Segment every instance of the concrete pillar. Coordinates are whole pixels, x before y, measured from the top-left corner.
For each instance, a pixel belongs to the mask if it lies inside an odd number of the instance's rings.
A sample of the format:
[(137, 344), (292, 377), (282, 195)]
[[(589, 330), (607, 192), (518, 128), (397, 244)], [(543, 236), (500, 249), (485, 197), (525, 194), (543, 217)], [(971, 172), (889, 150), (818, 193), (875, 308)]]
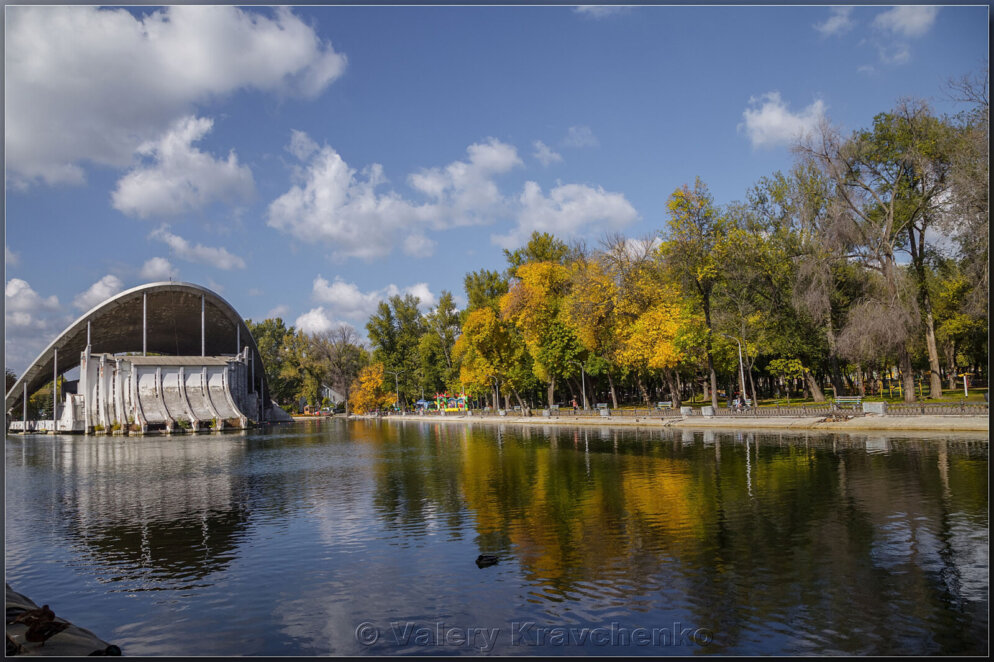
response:
[(23, 418), (23, 426), (22, 430), (25, 434), (27, 432), (27, 428), (26, 424), (27, 418), (27, 406), (28, 402), (26, 381), (23, 385), (23, 396), (22, 400)]
[(202, 293), (201, 302), (201, 325), (202, 347), (202, 356), (205, 356), (205, 297)]
[(87, 322), (87, 347), (88, 349), (91, 345), (91, 322), (89, 319)]
[(240, 324), (236, 323), (236, 354), (241, 353), (240, 336)]
[(58, 424), (57, 423), (57, 394), (58, 388), (57, 379), (58, 375), (57, 366), (57, 348), (53, 350), (53, 427), (53, 431), (57, 431)]
[(147, 291), (143, 295), (143, 351), (142, 355), (145, 356), (147, 355)]

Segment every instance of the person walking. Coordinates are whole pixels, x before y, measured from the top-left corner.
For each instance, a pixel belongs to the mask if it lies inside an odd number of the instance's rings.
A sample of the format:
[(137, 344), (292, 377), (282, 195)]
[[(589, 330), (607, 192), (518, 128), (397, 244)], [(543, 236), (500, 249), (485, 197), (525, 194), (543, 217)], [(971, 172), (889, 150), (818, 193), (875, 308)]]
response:
[(575, 415), (578, 411), (578, 404), (576, 399), (575, 396), (572, 400), (572, 405), (574, 413)]

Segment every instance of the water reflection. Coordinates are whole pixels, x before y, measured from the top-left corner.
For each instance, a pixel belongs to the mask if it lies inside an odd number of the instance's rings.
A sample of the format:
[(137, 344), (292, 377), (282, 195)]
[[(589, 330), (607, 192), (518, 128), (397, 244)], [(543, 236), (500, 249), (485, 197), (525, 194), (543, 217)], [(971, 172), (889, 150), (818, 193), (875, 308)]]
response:
[[(916, 438), (887, 436), (469, 425), (337, 422), (247, 433), (167, 438), (16, 437), (7, 440), (7, 573), (15, 589), (40, 596), (62, 593), (68, 604), (95, 614), (86, 627), (115, 633), (136, 654), (321, 654), (470, 652), (419, 648), (387, 639), (367, 649), (352, 634), (359, 623), (412, 619), (471, 627), (503, 627), (526, 618), (556, 626), (693, 624), (716, 633), (711, 644), (690, 650), (587, 648), (587, 652), (614, 653), (976, 653), (985, 650), (988, 607), (987, 442), (985, 437)], [(505, 639), (493, 649), (502, 654), (566, 653), (570, 650), (514, 648)], [(497, 554), (502, 563), (482, 571), (472, 563), (478, 553)], [(186, 649), (180, 630), (202, 643)]]

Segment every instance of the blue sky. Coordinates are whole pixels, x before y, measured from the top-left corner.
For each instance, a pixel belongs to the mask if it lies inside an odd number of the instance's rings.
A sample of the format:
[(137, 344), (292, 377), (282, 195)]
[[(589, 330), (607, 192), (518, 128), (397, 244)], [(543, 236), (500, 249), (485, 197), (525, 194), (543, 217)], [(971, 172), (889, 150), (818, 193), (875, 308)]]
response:
[(987, 54), (988, 6), (875, 7), (306, 7), (278, 8), (192, 7), (7, 7), (5, 29), (5, 151), (6, 155), (5, 350), (7, 365), (19, 373), (71, 320), (116, 291), (170, 277), (211, 287), (253, 320), (275, 315), (312, 332), (346, 321), (361, 331), (378, 300), (394, 293), (415, 292), (429, 308), (444, 288), (463, 300), (462, 281), (468, 270), (505, 267), (501, 249), (517, 247), (535, 229), (594, 244), (609, 231), (643, 237), (664, 228), (666, 199), (673, 190), (700, 175), (721, 204), (741, 199), (759, 178), (791, 165), (790, 141), (824, 116), (847, 131), (867, 126), (902, 97), (925, 97), (940, 113), (962, 110), (944, 96), (944, 82), (982, 69)]

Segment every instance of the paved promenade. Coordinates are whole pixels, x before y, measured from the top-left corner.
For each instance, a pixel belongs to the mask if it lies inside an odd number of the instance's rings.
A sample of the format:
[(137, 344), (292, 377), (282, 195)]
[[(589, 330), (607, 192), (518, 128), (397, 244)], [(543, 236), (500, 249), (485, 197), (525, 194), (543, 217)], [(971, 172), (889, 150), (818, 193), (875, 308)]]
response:
[(898, 431), (989, 432), (989, 420), (988, 416), (968, 415), (956, 415), (882, 416), (868, 415), (843, 421), (826, 421), (825, 417), (724, 417), (706, 418), (701, 416), (685, 417), (631, 417), (623, 416), (601, 417), (556, 417), (546, 418), (540, 415), (531, 417), (499, 416), (434, 415), (424, 416), (413, 415), (399, 416), (384, 416), (382, 420), (394, 422), (419, 422), (455, 424), (478, 423), (537, 425), (636, 427), (662, 427), (702, 429), (707, 428), (736, 429), (779, 429), (841, 431)]

